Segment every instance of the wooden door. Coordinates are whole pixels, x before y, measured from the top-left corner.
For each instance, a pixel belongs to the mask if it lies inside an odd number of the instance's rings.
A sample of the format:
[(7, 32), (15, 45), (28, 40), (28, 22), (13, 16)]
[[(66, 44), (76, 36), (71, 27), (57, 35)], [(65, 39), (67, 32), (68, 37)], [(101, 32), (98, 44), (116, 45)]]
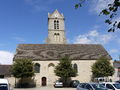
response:
[(42, 77), (42, 86), (46, 86), (46, 77)]

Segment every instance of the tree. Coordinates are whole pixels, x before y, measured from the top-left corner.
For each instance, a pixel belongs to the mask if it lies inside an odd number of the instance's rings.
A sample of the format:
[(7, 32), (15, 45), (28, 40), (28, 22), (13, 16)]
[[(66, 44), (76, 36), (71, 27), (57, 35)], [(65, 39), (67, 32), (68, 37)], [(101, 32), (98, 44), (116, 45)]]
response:
[[(116, 16), (120, 9), (119, 10), (120, 6), (120, 0), (114, 0), (114, 2), (113, 3), (109, 3), (107, 7), (100, 12), (100, 16), (102, 14), (109, 17), (108, 19), (105, 19), (105, 23), (109, 24), (110, 25), (112, 26), (108, 29), (108, 32), (113, 32), (118, 29), (120, 29), (120, 21), (114, 19), (118, 16)], [(75, 8), (82, 7), (83, 3), (88, 0), (79, 0), (79, 4), (78, 2), (75, 6)]]
[(23, 78), (26, 78), (34, 76), (34, 73), (32, 60), (28, 59), (19, 59), (15, 60), (15, 61), (11, 69), (11, 71), (14, 77), (16, 78), (20, 78), (21, 80), (21, 85), (22, 83)]
[(67, 81), (71, 78), (69, 77), (73, 77), (77, 76), (77, 71), (72, 67), (71, 60), (67, 57), (63, 57), (65, 58), (60, 59), (60, 63), (56, 66), (54, 71), (56, 75), (60, 77), (63, 82), (64, 85), (67, 85)]
[(112, 76), (114, 73), (114, 69), (110, 62), (110, 60), (108, 60), (108, 59), (104, 57), (101, 57), (93, 64), (92, 69), (93, 78), (94, 78), (98, 77), (96, 78), (101, 77), (105, 77)]

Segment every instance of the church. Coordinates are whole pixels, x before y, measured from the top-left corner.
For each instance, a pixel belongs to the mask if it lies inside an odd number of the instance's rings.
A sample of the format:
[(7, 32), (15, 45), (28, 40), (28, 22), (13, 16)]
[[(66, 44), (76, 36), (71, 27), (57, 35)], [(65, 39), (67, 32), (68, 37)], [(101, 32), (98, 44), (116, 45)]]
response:
[(54, 70), (55, 66), (58, 65), (60, 57), (61, 58), (67, 56), (72, 60), (72, 65), (77, 69), (78, 75), (78, 76), (72, 78), (72, 80), (78, 80), (81, 82), (90, 82), (92, 76), (91, 67), (95, 61), (99, 58), (103, 56), (108, 58), (109, 60), (113, 59), (111, 57), (101, 44), (68, 44), (67, 41), (65, 33), (65, 19), (63, 14), (58, 12), (58, 10), (56, 10), (52, 13), (48, 13), (48, 36), (45, 44), (19, 44), (16, 49), (16, 53), (13, 60), (21, 59), (28, 58), (26, 59), (30, 59), (33, 61), (35, 70), (35, 77), (34, 75), (35, 81), (37, 86), (45, 86), (52, 85), (53, 87), (54, 82), (60, 78), (55, 75)]

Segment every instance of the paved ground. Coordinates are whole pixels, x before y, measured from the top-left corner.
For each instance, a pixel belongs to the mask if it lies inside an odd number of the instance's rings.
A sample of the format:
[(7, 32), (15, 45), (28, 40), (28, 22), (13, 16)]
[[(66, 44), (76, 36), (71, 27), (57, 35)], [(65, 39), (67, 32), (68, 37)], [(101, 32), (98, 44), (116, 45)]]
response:
[(48, 87), (40, 87), (38, 88), (31, 88), (19, 89), (13, 88), (13, 90), (76, 90), (76, 88), (60, 88)]

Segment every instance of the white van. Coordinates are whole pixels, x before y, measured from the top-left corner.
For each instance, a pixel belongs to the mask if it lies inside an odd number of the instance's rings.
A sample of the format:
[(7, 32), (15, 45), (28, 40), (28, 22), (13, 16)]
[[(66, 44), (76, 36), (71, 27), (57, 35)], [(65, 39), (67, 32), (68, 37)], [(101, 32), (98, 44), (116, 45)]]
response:
[(104, 82), (100, 84), (104, 85), (107, 89), (108, 87), (108, 90), (120, 90), (120, 84), (115, 82)]
[(9, 83), (7, 79), (0, 79), (0, 90), (12, 90), (10, 87)]

